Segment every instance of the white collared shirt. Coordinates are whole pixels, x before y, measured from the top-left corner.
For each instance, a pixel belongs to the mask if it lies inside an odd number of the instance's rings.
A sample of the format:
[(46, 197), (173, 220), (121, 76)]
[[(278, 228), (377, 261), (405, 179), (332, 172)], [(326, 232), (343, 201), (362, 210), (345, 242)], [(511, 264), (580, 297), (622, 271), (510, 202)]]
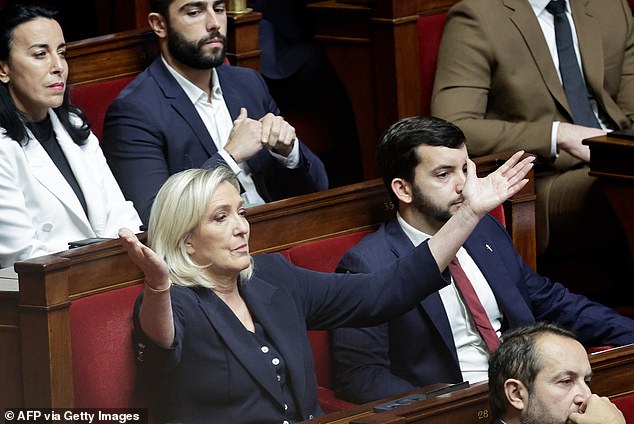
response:
[[(562, 81), (559, 66), (559, 60), (556, 42), (554, 23), (554, 16), (545, 9), (550, 0), (528, 0), (536, 16), (543, 33), (557, 73), (560, 81)], [(569, 2), (566, 0), (566, 16), (569, 22), (572, 34), (574, 49), (582, 76), (585, 79), (579, 47), (578, 39), (575, 25), (571, 13)], [(556, 141), (559, 121), (554, 121), (551, 132), (551, 156), (557, 157), (557, 150)], [(603, 129), (607, 130), (608, 128), (599, 116), (597, 103), (591, 96), (590, 101), (592, 109), (600, 124)]]
[[(452, 278), (451, 284), (438, 291), (448, 318), (457, 352), (459, 364), (463, 380), (473, 383), (488, 380), (488, 365), (489, 353), (483, 340), (474, 325), (469, 312)], [(465, 273), (471, 282), (478, 297), (483, 306), (496, 333), (500, 336), (503, 317), (491, 288), (480, 270), (466, 250), (461, 246), (456, 255)], [(397, 220), (401, 227), (412, 243), (416, 246), (432, 237), (410, 225), (397, 213)]]
[[(170, 73), (181, 87), (194, 106), (208, 131), (220, 155), (236, 175), (244, 190), (242, 194), (247, 206), (251, 206), (265, 203), (256, 188), (247, 161), (237, 164), (224, 148), (228, 141), (233, 125), (232, 120), (223, 96), (216, 69), (212, 69), (211, 96), (209, 97), (206, 92), (198, 87), (169, 65), (165, 59), (161, 56), (162, 61)], [(270, 151), (271, 155), (282, 164), (290, 169), (297, 168), (300, 162), (299, 143), (296, 139), (291, 153), (286, 157)]]

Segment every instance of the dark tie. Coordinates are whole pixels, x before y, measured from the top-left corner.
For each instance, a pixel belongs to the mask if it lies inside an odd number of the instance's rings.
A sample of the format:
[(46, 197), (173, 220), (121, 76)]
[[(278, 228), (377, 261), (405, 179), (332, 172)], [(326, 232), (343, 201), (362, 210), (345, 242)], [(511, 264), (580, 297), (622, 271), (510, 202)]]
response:
[(565, 0), (551, 0), (545, 9), (554, 15), (554, 25), (557, 49), (559, 58), (559, 68), (565, 94), (573, 116), (573, 122), (584, 126), (600, 128), (599, 122), (592, 110), (586, 85), (579, 66), (575, 52), (570, 24), (565, 13), (566, 7)]
[(490, 353), (494, 351), (499, 346), (499, 339), (489, 319), (487, 314), (476, 293), (470, 281), (456, 258), (454, 258), (449, 265), (450, 272), (459, 291), (471, 315), (476, 328), (486, 345)]

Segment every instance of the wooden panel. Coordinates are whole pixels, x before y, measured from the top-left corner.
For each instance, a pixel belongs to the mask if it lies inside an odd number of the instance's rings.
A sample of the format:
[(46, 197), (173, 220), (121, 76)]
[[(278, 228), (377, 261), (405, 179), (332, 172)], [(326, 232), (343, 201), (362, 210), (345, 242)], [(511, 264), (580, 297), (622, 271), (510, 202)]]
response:
[(316, 20), (316, 39), (322, 42), (351, 99), (359, 134), (365, 179), (379, 177), (374, 157), (375, 145), (381, 134), (392, 124), (400, 119), (421, 113), (419, 46), (417, 22), (419, 16), (446, 10), (458, 0), (376, 0), (372, 1), (356, 0), (329, 0), (310, 3), (309, 7)]
[(142, 31), (134, 30), (68, 43), (67, 58), (70, 70), (69, 83), (76, 85), (86, 84), (99, 81), (113, 79), (129, 75), (134, 75), (144, 70), (158, 54), (158, 46), (154, 34), (146, 29)]
[(600, 178), (602, 189), (617, 216), (624, 230), (629, 246), (631, 264), (634, 269), (634, 222), (633, 218), (634, 212), (634, 140), (617, 138), (607, 135), (584, 140), (583, 144), (589, 145), (591, 155), (590, 164), (590, 175)]
[(7, 291), (5, 292), (0, 292), (0, 365), (0, 402), (0, 412), (7, 408), (23, 405), (22, 388), (21, 359), (21, 353), (20, 334), (18, 310), (18, 292)]

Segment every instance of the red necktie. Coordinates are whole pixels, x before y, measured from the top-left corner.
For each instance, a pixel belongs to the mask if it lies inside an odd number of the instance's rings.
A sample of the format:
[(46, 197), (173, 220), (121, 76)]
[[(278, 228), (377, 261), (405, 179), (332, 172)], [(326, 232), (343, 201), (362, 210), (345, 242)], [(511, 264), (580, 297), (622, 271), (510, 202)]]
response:
[(450, 272), (459, 291), (467, 307), (471, 314), (472, 318), (477, 330), (484, 341), (490, 353), (494, 351), (499, 346), (499, 340), (497, 335), (470, 281), (456, 258), (454, 258), (449, 265)]

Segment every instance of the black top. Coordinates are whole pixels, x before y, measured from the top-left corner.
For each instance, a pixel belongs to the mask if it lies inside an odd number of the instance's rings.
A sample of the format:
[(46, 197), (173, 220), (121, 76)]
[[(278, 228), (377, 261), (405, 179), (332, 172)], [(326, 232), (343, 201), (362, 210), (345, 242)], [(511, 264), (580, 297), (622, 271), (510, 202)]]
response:
[(49, 115), (42, 121), (38, 122), (27, 122), (28, 127), (43, 147), (58, 169), (72, 188), (81, 204), (86, 216), (88, 216), (87, 204), (82, 191), (66, 158), (56, 138)]

